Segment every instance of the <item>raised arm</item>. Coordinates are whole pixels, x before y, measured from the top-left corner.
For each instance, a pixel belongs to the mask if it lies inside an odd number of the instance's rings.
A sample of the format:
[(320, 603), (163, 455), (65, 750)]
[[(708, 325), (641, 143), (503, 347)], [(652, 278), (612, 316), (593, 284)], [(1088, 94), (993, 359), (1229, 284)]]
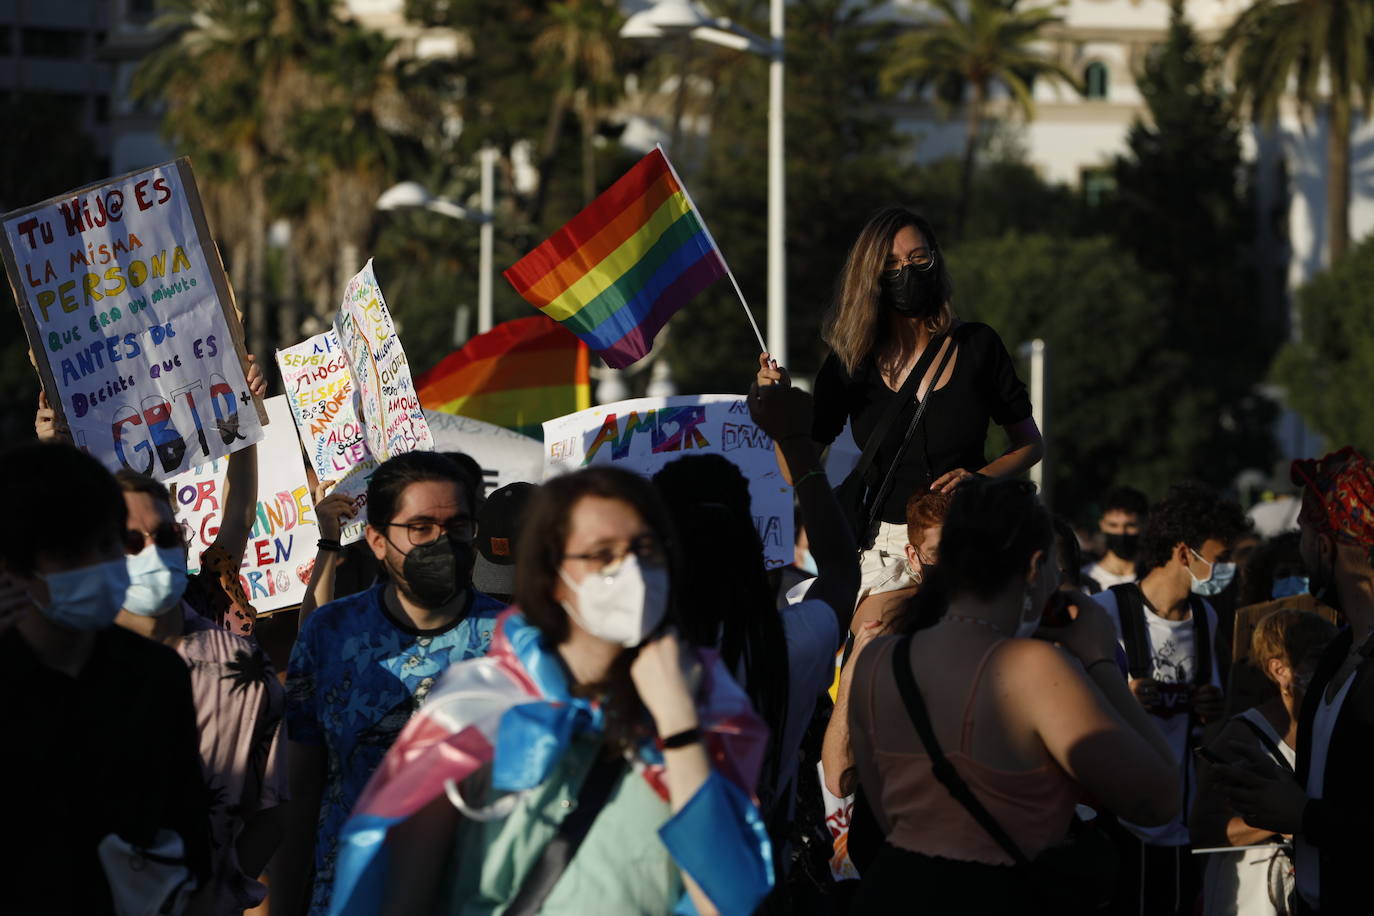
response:
[[(226, 553), (236, 569), (241, 563), (255, 519), (257, 506), (258, 479), (257, 448), (253, 445), (228, 455), (220, 527), (213, 545)], [(247, 376), (250, 393), (260, 398), (266, 391), (266, 383), (254, 356), (250, 355)]]
[(751, 416), (756, 424), (774, 440), (784, 459), (779, 465), (793, 473), (793, 482), (819, 575), (808, 591), (808, 598), (825, 600), (839, 619), (841, 635), (848, 630), (860, 581), (856, 543), (818, 459), (818, 453), (810, 433), (812, 422), (812, 399), (806, 392), (779, 384), (761, 387), (756, 382), (751, 388), (748, 401)]
[(306, 594), (302, 601), (298, 618), (298, 629), (315, 609), (333, 600), (338, 566), (341, 558), (341, 547), (337, 546), (340, 538), (343, 519), (355, 517), (357, 511), (351, 499), (340, 493), (325, 495), (332, 482), (326, 480), (318, 485), (315, 492), (315, 510), (320, 540), (325, 545), (318, 548)]

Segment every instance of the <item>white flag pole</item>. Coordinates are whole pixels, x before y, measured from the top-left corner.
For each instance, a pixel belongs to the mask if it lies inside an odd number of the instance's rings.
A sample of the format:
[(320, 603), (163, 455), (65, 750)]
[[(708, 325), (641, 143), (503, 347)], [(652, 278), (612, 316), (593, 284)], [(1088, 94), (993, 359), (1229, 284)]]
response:
[(656, 148), (663, 157), (673, 176), (686, 198), (689, 205), (696, 214), (713, 249), (731, 282), (759, 343), (761, 351), (768, 351), (767, 345), (736, 279), (713, 236), (700, 209), (696, 206), (689, 192), (660, 144), (656, 144)]

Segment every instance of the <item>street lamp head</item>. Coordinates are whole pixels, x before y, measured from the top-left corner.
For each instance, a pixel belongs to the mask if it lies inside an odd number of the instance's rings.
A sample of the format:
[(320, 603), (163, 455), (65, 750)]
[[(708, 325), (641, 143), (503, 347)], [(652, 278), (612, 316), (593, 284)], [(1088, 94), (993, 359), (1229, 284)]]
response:
[(628, 17), (620, 31), (621, 37), (633, 39), (656, 39), (683, 35), (696, 28), (712, 24), (713, 18), (692, 0), (658, 0), (651, 6)]
[(432, 196), (424, 186), (414, 181), (404, 181), (393, 186), (381, 194), (377, 200), (376, 205), (377, 210), (392, 210), (422, 208), (428, 205), (432, 200)]

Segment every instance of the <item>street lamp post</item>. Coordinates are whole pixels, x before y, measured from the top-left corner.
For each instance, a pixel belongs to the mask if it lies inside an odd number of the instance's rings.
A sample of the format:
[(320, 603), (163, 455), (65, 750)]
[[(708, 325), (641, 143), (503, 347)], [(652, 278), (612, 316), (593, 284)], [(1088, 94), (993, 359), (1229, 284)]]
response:
[(492, 303), (493, 292), (494, 202), (494, 169), (497, 151), (487, 146), (480, 151), (480, 210), (475, 211), (446, 198), (436, 197), (419, 182), (407, 181), (396, 184), (381, 194), (376, 203), (376, 209), (384, 211), (423, 209), (454, 219), (479, 223), (478, 332), (483, 333), (491, 329), (493, 320)]
[(787, 320), (786, 297), (784, 128), (784, 0), (770, 0), (770, 40), (766, 42), (727, 20), (712, 18), (692, 0), (657, 0), (652, 6), (628, 17), (619, 34), (625, 38), (653, 40), (685, 35), (694, 39), (760, 55), (769, 58), (767, 257), (767, 341), (771, 356), (781, 365), (787, 365)]

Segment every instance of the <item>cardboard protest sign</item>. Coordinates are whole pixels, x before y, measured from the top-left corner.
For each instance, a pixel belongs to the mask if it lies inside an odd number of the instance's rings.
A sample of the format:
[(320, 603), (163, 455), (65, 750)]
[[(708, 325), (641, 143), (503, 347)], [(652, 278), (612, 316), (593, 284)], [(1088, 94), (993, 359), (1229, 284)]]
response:
[[(271, 421), (264, 439), (258, 445), (258, 486), (256, 519), (246, 548), (240, 578), (245, 593), (259, 614), (298, 605), (305, 595), (319, 535), (310, 491), (286, 396), (277, 396), (264, 401)], [(197, 572), (201, 553), (215, 541), (223, 511), (224, 483), (227, 460), (206, 463), (167, 482), (178, 518), (190, 532), (190, 571)]]
[(396, 330), (369, 260), (348, 284), (334, 326), (352, 375), (356, 411), (362, 422), (368, 450), (380, 463), (397, 454), (417, 450), (433, 450), (433, 443)]
[(354, 518), (345, 520), (340, 539), (345, 545), (361, 539), (366, 525), (366, 482), (378, 465), (368, 448), (362, 424), (354, 408), (354, 388), (351, 373), (336, 332), (332, 328), (295, 346), (277, 352), (277, 361), (284, 381), (290, 413), (318, 480), (338, 482), (331, 490), (349, 496), (358, 511)]
[(702, 395), (635, 399), (594, 407), (544, 423), (545, 478), (592, 464), (612, 464), (650, 476), (675, 459), (694, 454), (719, 454), (735, 464), (749, 481), (754, 520), (764, 547), (766, 567), (772, 569), (794, 562), (792, 491), (778, 469), (772, 440), (751, 421), (744, 397), (733, 395)]
[(218, 253), (211, 239), (189, 162), (184, 158), (95, 184), (3, 216), (0, 248), (45, 392), (77, 444), (115, 471), (125, 467), (164, 480), (259, 441), (268, 415), (247, 389), (243, 335)]
[(483, 469), (483, 481), (488, 493), (515, 481), (538, 483), (543, 477), (543, 445), (540, 441), (494, 424), (462, 416), (427, 410), (425, 415), (435, 441), (435, 450), (445, 452), (457, 451), (466, 453), (476, 460)]

